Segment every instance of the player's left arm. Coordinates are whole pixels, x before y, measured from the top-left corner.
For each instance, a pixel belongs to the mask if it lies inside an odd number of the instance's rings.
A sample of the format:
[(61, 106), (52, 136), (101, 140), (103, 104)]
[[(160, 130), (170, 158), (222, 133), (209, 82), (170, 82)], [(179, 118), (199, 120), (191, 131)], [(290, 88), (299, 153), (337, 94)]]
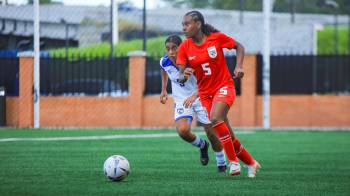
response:
[(235, 41), (235, 45), (234, 48), (236, 51), (236, 55), (237, 61), (236, 66), (234, 72), (233, 78), (237, 78), (239, 79), (243, 78), (244, 74), (243, 63), (245, 52), (244, 46), (240, 43), (237, 41)]

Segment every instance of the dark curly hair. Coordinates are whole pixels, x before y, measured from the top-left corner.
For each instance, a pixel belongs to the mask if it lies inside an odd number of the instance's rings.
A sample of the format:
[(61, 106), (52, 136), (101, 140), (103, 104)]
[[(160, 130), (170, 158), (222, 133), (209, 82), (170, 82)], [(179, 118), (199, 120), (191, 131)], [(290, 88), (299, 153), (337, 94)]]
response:
[(182, 42), (182, 38), (181, 40), (180, 36), (176, 35), (170, 35), (170, 37), (169, 35), (165, 41), (165, 44), (169, 42), (171, 42), (177, 45), (178, 47)]

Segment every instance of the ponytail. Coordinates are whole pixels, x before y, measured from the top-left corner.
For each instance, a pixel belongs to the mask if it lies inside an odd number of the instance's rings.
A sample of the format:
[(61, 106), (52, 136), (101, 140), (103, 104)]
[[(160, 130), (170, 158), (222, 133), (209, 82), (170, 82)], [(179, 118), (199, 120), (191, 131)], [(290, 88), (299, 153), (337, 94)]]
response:
[(184, 15), (187, 16), (191, 16), (194, 21), (200, 21), (202, 25), (201, 27), (201, 31), (206, 35), (211, 35), (209, 34), (215, 32), (219, 32), (220, 31), (216, 29), (216, 28), (209, 24), (205, 23), (203, 15), (198, 11), (194, 10), (189, 12), (188, 12)]
[(203, 26), (202, 24), (202, 32), (206, 35), (210, 35), (210, 33), (217, 32), (219, 32), (219, 30), (218, 30), (214, 27), (211, 25), (207, 23), (206, 22)]

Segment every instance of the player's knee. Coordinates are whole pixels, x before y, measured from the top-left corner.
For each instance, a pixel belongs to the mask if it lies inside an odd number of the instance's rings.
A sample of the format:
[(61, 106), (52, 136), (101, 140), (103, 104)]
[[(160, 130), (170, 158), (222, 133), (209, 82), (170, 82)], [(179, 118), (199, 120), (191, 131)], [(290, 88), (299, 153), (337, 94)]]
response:
[(223, 120), (217, 117), (213, 116), (211, 119), (212, 126), (213, 125), (215, 125), (223, 121)]
[(207, 136), (209, 137), (212, 136), (216, 136), (216, 134), (214, 130), (215, 129), (213, 129), (211, 124), (207, 124), (209, 125), (205, 125), (203, 126)]
[(187, 137), (188, 136), (190, 131), (189, 127), (185, 126), (178, 126), (177, 129), (178, 134), (182, 137)]
[(224, 119), (219, 115), (213, 115), (210, 120), (213, 126), (214, 125), (215, 125), (224, 121)]
[(216, 139), (217, 137), (217, 136), (214, 130), (210, 131), (206, 131), (206, 134), (208, 138), (211, 138)]

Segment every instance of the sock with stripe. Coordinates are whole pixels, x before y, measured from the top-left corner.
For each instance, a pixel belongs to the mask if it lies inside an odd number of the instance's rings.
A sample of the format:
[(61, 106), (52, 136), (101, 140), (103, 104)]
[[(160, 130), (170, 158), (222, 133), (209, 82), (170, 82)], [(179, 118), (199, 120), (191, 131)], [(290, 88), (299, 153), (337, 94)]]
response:
[(192, 144), (192, 145), (197, 147), (202, 148), (205, 146), (205, 140), (204, 140), (196, 135), (196, 137), (194, 141), (190, 143)]
[(216, 159), (217, 163), (217, 166), (222, 166), (226, 165), (225, 154), (224, 155), (224, 150), (218, 152), (214, 152), (215, 154)]
[(238, 158), (247, 165), (253, 165), (255, 161), (253, 157), (250, 154), (243, 146), (237, 138), (233, 141), (233, 144)]
[(222, 144), (229, 162), (238, 162), (238, 159), (235, 152), (233, 142), (230, 135), (230, 132), (224, 121), (223, 121), (214, 125), (213, 128), (214, 129)]

